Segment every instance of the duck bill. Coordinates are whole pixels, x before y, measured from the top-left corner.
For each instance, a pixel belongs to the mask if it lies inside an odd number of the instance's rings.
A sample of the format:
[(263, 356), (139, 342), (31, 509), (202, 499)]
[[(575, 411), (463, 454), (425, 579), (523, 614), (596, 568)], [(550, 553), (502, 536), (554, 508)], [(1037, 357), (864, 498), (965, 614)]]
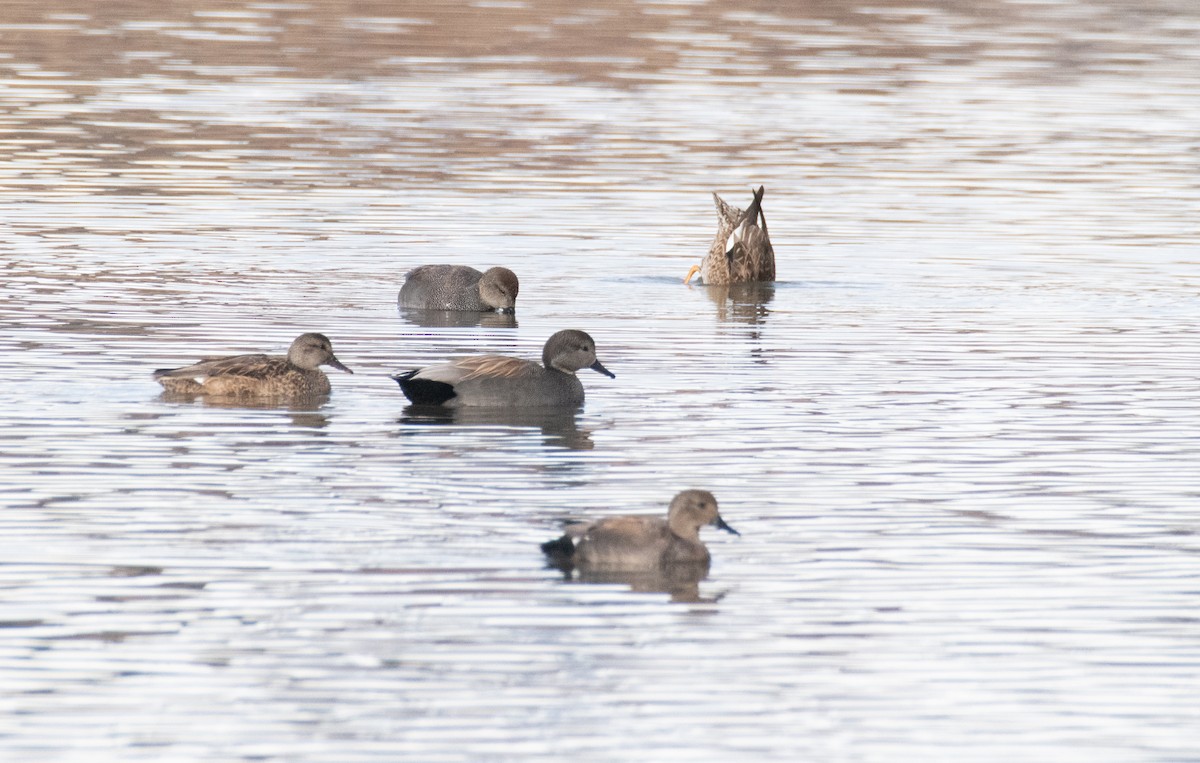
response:
[(740, 536), (740, 533), (729, 525), (719, 516), (713, 522), (714, 526), (735, 535)]
[(610, 378), (615, 378), (615, 375), (603, 366), (599, 360), (598, 360), (589, 366), (590, 369), (607, 376)]
[(331, 355), (325, 364), (334, 368), (353, 375), (353, 371), (340, 362), (337, 358)]
[(515, 315), (515, 306), (513, 307), (508, 307), (496, 308), (495, 312), (506, 315)]

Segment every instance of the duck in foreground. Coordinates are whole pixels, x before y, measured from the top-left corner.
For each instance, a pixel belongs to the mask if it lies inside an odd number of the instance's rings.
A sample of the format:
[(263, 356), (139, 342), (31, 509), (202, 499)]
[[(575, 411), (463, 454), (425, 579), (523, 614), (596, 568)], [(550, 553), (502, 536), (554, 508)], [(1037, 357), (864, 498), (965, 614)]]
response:
[(584, 388), (574, 373), (587, 367), (615, 379), (596, 357), (595, 343), (587, 333), (577, 330), (562, 330), (551, 336), (543, 348), (542, 363), (500, 355), (471, 356), (445, 363), (392, 375), (410, 401), (418, 405), (531, 407), (536, 406), (580, 406), (584, 400)]
[(561, 538), (542, 544), (541, 549), (556, 566), (574, 566), (585, 570), (642, 571), (678, 564), (707, 566), (710, 560), (709, 552), (698, 536), (701, 526), (710, 525), (740, 535), (719, 516), (717, 501), (710, 492), (702, 490), (686, 490), (676, 495), (669, 506), (667, 519), (639, 516), (610, 517), (593, 522), (569, 525)]
[(182, 394), (199, 394), (236, 397), (292, 397), (328, 394), (331, 388), (328, 378), (317, 366), (327, 365), (348, 373), (354, 373), (334, 356), (329, 338), (320, 333), (305, 333), (292, 342), (286, 357), (252, 354), (207, 359), (182, 368), (156, 370), (153, 376), (168, 392)]
[(719, 217), (718, 231), (709, 252), (698, 266), (692, 266), (684, 280), (686, 285), (697, 271), (705, 285), (723, 285), (735, 283), (767, 281), (775, 281), (775, 266), (774, 251), (769, 239), (762, 203), (765, 188), (761, 185), (754, 195), (751, 205), (744, 212), (726, 203), (715, 192), (713, 196)]
[(519, 283), (514, 271), (501, 267), (494, 267), (484, 272), (466, 266), (452, 265), (424, 265), (410, 270), (398, 295), (400, 307), (429, 310), (514, 312)]

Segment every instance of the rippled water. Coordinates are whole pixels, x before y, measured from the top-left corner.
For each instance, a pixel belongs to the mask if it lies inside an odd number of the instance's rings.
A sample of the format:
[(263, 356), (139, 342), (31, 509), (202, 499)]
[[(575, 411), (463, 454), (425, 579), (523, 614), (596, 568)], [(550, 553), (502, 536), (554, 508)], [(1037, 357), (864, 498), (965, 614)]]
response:
[[(1200, 175), (1200, 9), (1186, 1), (812, 4), (692, 2), (303, 3), (94, 3), (6, 3), (0, 11), (0, 353), (0, 627), (0, 751), (5, 760), (980, 760), (1179, 761), (1200, 756), (1200, 575), (1197, 372)], [(567, 326), (589, 330), (616, 380), (585, 372), (585, 410), (553, 417), (480, 412), (441, 417), (410, 409), (386, 374), (470, 351), (537, 355), (546, 336)], [(641, 580), (565, 582), (537, 551), (565, 518), (658, 512), (681, 487), (711, 488), (740, 538), (705, 531), (715, 563), (698, 587)], [(303, 330), (324, 331), (354, 376), (331, 372), (334, 394), (319, 408), (226, 407), (164, 400), (149, 371), (207, 355), (282, 350)], [(423, 325), (394, 306), (404, 270), (434, 261), (511, 266), (523, 279), (516, 323)], [(710, 191), (742, 205), (762, 182), (781, 282), (727, 293), (679, 283), (716, 230)]]

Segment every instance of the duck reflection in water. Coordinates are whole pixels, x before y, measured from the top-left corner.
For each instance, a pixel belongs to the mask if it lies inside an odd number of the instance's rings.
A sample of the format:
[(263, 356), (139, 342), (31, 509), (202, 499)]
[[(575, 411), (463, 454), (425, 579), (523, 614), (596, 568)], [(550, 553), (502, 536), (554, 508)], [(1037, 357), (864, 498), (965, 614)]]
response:
[(410, 308), (400, 305), (399, 310), (400, 317), (408, 323), (425, 328), (464, 328), (479, 327), (492, 329), (507, 328), (516, 328), (518, 324), (514, 312), (480, 312)]
[(578, 424), (578, 409), (566, 409), (550, 407), (514, 408), (476, 407), (449, 408), (439, 405), (411, 405), (405, 408), (399, 422), (408, 425), (452, 425), (474, 427), (504, 427), (519, 430), (539, 430), (546, 445), (560, 447), (571, 450), (592, 450), (594, 446), (590, 430), (580, 428)]
[(708, 577), (709, 564), (692, 563), (688, 564), (675, 564), (664, 568), (646, 571), (610, 571), (564, 567), (560, 565), (550, 565), (562, 571), (564, 581), (587, 585), (626, 585), (633, 593), (666, 593), (674, 602), (709, 603), (719, 601), (723, 595), (704, 597), (700, 595), (700, 583)]
[(771, 311), (768, 306), (775, 296), (775, 282), (754, 282), (721, 285), (701, 286), (710, 300), (717, 307), (717, 318), (720, 323), (734, 322), (752, 326), (764, 325)]
[(636, 516), (609, 517), (592, 522), (580, 522), (567, 525), (563, 536), (540, 545), (550, 565), (561, 569), (569, 579), (573, 571), (581, 582), (620, 582), (629, 584), (634, 590), (668, 591), (674, 597), (698, 597), (698, 583), (706, 577), (712, 556), (698, 535), (702, 526), (711, 525), (738, 535), (720, 516), (716, 499), (710, 492), (702, 490), (685, 490), (675, 496), (669, 507), (667, 518)]
[(249, 398), (214, 395), (198, 395), (194, 393), (164, 391), (159, 398), (163, 402), (175, 404), (197, 403), (205, 407), (228, 409), (274, 410), (287, 413), (293, 425), (321, 430), (330, 424), (330, 416), (319, 412), (328, 400), (328, 395), (314, 395), (298, 397), (263, 397)]

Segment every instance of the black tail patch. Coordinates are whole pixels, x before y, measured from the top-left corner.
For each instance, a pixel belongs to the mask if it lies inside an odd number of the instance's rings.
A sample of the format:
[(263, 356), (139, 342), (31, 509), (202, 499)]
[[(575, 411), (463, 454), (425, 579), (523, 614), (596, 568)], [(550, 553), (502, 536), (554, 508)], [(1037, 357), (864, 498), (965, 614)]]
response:
[(570, 536), (565, 535), (560, 538), (550, 541), (541, 544), (540, 548), (552, 561), (559, 562), (569, 562), (573, 555), (575, 548), (574, 544)]
[(441, 382), (424, 379), (417, 379), (413, 378), (420, 370), (419, 369), (389, 376), (396, 381), (408, 399), (413, 403), (419, 405), (440, 405), (457, 396), (452, 385)]

